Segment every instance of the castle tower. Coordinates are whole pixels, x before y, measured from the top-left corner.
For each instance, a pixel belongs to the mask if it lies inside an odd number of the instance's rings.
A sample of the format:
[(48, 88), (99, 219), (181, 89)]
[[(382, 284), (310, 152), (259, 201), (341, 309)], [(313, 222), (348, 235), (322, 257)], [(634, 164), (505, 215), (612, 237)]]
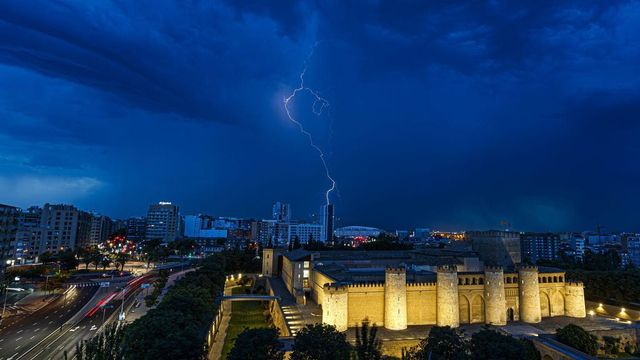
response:
[(269, 248), (265, 247), (263, 250), (262, 265), (262, 274), (265, 276), (270, 277), (274, 275), (273, 272), (274, 255), (275, 253), (273, 248)]
[(506, 325), (506, 305), (504, 283), (504, 275), (502, 267), (497, 267), (487, 266), (485, 269), (484, 294), (485, 302), (485, 315), (486, 323), (492, 325)]
[(402, 330), (407, 328), (407, 306), (406, 283), (406, 269), (402, 267), (398, 268), (385, 268), (385, 282), (384, 293), (385, 297), (384, 316), (384, 325), (386, 329), (395, 330)]
[(323, 323), (335, 326), (338, 331), (346, 331), (348, 327), (348, 287), (345, 285), (331, 284), (327, 284), (323, 287), (324, 297), (322, 305), (323, 315)]
[(571, 317), (582, 318), (586, 317), (586, 313), (584, 293), (584, 286), (582, 282), (566, 282), (565, 285), (565, 315)]
[(537, 323), (541, 321), (541, 317), (540, 296), (538, 280), (538, 270), (537, 266), (520, 266), (518, 270), (519, 276), (519, 298), (520, 320), (529, 323)]
[(437, 316), (437, 326), (444, 326), (459, 327), (459, 306), (458, 283), (457, 269), (455, 265), (446, 265), (437, 267), (437, 290), (436, 294)]

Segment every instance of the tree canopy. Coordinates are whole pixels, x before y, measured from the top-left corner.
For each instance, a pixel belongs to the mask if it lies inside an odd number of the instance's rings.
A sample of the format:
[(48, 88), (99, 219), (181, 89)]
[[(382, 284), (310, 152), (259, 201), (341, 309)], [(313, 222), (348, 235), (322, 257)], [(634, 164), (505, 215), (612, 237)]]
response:
[(351, 345), (347, 342), (345, 333), (337, 331), (334, 326), (322, 324), (315, 324), (313, 325), (308, 325), (304, 328), (296, 335), (291, 356), (291, 360), (346, 360), (350, 358), (351, 350)]
[(556, 331), (556, 339), (562, 343), (565, 344), (590, 355), (596, 355), (598, 351), (598, 345), (597, 338), (593, 335), (590, 334), (581, 327), (574, 324), (570, 324)]
[(234, 345), (226, 360), (282, 360), (284, 357), (283, 345), (278, 340), (278, 330), (274, 328), (268, 329), (261, 328), (251, 329), (246, 328), (243, 332), (239, 334), (235, 341)]

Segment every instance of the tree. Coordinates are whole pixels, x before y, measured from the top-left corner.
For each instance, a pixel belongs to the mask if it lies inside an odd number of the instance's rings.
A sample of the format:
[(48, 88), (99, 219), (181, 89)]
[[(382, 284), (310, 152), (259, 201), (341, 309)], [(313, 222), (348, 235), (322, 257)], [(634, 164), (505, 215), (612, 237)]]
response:
[(47, 251), (47, 252), (42, 253), (39, 258), (41, 263), (46, 264), (54, 262), (56, 261), (55, 257), (51, 252)]
[[(76, 346), (75, 360), (120, 360), (124, 358), (124, 354), (122, 350), (122, 341), (125, 331), (125, 327), (121, 326), (117, 323), (113, 323), (106, 326), (103, 332), (100, 333), (91, 339), (79, 342)], [(65, 360), (68, 358), (66, 351), (64, 355)]]
[(403, 358), (409, 360), (420, 360), (424, 359), (441, 360), (457, 360), (468, 359), (467, 349), (467, 345), (458, 332), (454, 329), (448, 326), (442, 327), (434, 326), (430, 331), (426, 339), (422, 340), (418, 346), (405, 351)]
[(159, 261), (160, 257), (160, 248), (162, 247), (160, 239), (151, 239), (153, 240), (148, 240), (144, 242), (143, 247), (144, 258), (148, 268), (151, 262)]
[(292, 349), (291, 360), (321, 360), (350, 359), (351, 347), (347, 341), (344, 333), (340, 332), (333, 326), (322, 324), (308, 325), (299, 332), (296, 337)]
[(511, 359), (534, 360), (540, 360), (540, 355), (538, 351), (532, 352), (531, 348), (528, 343), (512, 337), (508, 335), (504, 335), (492, 329), (486, 328), (472, 335), (470, 346), (471, 354), (471, 358), (475, 360), (507, 360)]
[(235, 341), (234, 346), (227, 357), (228, 360), (280, 360), (284, 358), (284, 352), (282, 349), (283, 345), (278, 340), (278, 330), (274, 328), (268, 329), (250, 329), (246, 328), (243, 332), (238, 335)]
[(556, 331), (556, 339), (562, 343), (565, 344), (590, 355), (596, 355), (598, 351), (598, 345), (597, 338), (587, 332), (580, 326), (574, 324), (570, 324)]
[(381, 347), (381, 341), (377, 337), (378, 327), (374, 324), (370, 326), (368, 318), (362, 321), (361, 327), (360, 329), (357, 325), (355, 329), (356, 342), (355, 349), (358, 360), (378, 360), (382, 358)]
[(103, 270), (107, 270), (106, 269), (111, 263), (111, 259), (109, 257), (105, 256), (101, 258), (100, 264), (103, 268)]
[(59, 253), (57, 257), (60, 263), (62, 269), (75, 269), (79, 265), (79, 261), (77, 260), (76, 255), (73, 250), (69, 249), (68, 249), (63, 252)]
[(124, 266), (129, 258), (129, 255), (125, 253), (118, 253), (113, 255), (113, 261), (116, 267), (116, 269), (120, 268), (121, 272), (122, 271), (124, 270)]
[(195, 251), (197, 244), (193, 239), (182, 239), (173, 241), (169, 244), (169, 248), (175, 252), (178, 255), (182, 257), (186, 256)]

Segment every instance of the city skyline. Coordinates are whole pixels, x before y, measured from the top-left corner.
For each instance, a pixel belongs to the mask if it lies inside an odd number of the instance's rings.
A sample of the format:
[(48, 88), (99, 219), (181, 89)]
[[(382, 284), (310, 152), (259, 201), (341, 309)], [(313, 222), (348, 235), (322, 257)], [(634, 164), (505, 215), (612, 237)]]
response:
[(183, 5), (157, 1), (158, 14), (146, 13), (142, 4), (78, 3), (64, 6), (42, 1), (33, 6), (11, 1), (0, 4), (0, 163), (0, 202), (21, 207), (46, 203), (67, 203), (122, 219), (143, 214), (147, 205), (165, 199), (179, 204), (185, 213), (206, 213), (262, 218), (277, 199), (293, 204), (297, 215), (317, 214), (330, 184), (314, 149), (285, 115), (283, 100), (297, 87), (306, 64), (305, 82), (330, 102), (330, 112), (315, 116), (312, 97), (297, 98), (290, 108), (323, 148), (338, 188), (330, 195), (344, 224), (373, 225), (388, 229), (430, 225), (448, 229), (490, 229), (507, 220), (515, 229), (555, 231), (594, 229), (600, 224), (612, 231), (639, 231), (637, 201), (640, 196), (637, 140), (640, 96), (637, 29), (638, 3), (631, 1), (608, 3), (589, 2), (452, 5), (417, 4), (403, 7), (383, 2), (352, 8), (338, 2), (285, 4), (271, 7), (226, 2)]

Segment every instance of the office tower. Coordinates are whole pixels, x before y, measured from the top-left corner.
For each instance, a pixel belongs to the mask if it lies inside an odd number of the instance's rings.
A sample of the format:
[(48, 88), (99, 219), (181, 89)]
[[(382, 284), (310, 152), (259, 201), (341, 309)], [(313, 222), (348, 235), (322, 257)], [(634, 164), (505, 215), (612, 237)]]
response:
[(79, 211), (73, 205), (52, 205), (47, 203), (42, 208), (40, 220), (40, 226), (42, 230), (41, 238), (38, 251), (38, 255), (48, 251), (53, 254), (70, 249), (75, 249), (77, 242)]
[(91, 242), (91, 236), (93, 217), (91, 213), (84, 211), (79, 211), (78, 216), (78, 226), (77, 235), (76, 248), (81, 248), (88, 247)]
[(539, 260), (555, 260), (559, 255), (560, 236), (558, 234), (548, 233), (525, 233), (521, 235), (521, 243), (522, 259), (523, 259), (534, 264)]
[(165, 242), (172, 242), (179, 236), (179, 232), (181, 220), (179, 214), (179, 207), (169, 202), (160, 202), (157, 204), (150, 205), (147, 213), (146, 240), (159, 239)]
[(145, 239), (146, 225), (146, 218), (142, 217), (132, 217), (127, 220), (126, 229), (127, 239), (135, 242), (139, 242)]
[(521, 263), (520, 233), (516, 232), (497, 230), (489, 230), (485, 231), (472, 231), (466, 232), (466, 237), (471, 241), (473, 251), (476, 251), (481, 259), (488, 265), (511, 266)]
[(334, 218), (334, 208), (333, 204), (328, 204), (322, 207), (322, 228), (321, 241), (329, 242), (333, 242)]
[(91, 224), (91, 229), (89, 245), (96, 246), (105, 242), (112, 233), (113, 235), (113, 221), (109, 217), (102, 215), (94, 214)]
[(307, 244), (311, 240), (316, 241), (320, 241), (322, 232), (322, 225), (316, 224), (301, 223), (299, 224), (289, 224), (287, 233), (288, 239), (288, 243), (292, 243), (296, 236), (302, 244)]
[(272, 220), (287, 222), (291, 221), (291, 211), (290, 204), (286, 203), (279, 202), (275, 202), (273, 205), (272, 214)]
[(24, 210), (20, 211), (18, 229), (16, 237), (14, 256), (16, 264), (24, 264), (34, 262), (39, 254), (39, 246), (42, 235), (42, 229), (40, 226), (41, 208), (34, 206)]

